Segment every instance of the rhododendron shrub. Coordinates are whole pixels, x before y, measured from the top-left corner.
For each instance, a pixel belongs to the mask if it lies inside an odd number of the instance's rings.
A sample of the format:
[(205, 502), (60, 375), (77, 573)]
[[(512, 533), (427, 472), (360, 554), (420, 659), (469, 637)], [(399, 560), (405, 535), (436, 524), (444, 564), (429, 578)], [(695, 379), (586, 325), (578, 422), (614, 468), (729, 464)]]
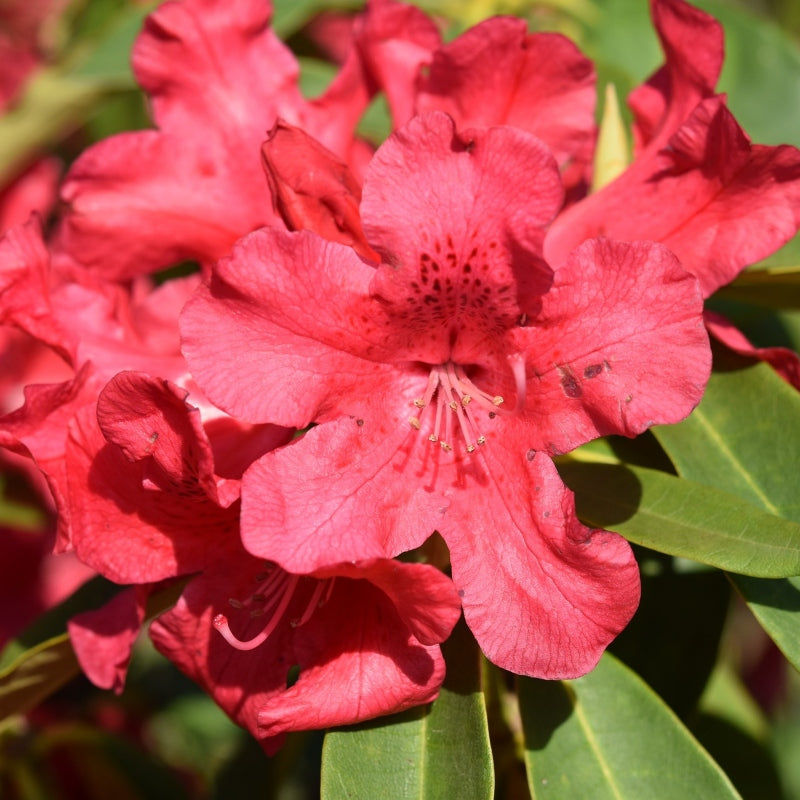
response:
[[(779, 795), (774, 774), (742, 778), (718, 732), (748, 723), (705, 724), (721, 706), (749, 707), (745, 679), (766, 652), (781, 652), (774, 685), (791, 694), (786, 667), (800, 667), (797, 620), (800, 562), (795, 455), (800, 446), (794, 242), (800, 220), (800, 151), (790, 144), (762, 144), (778, 111), (740, 118), (737, 84), (722, 84), (723, 25), (683, 0), (651, 0), (649, 26), (664, 55), (655, 73), (627, 40), (594, 34), (593, 25), (615, 25), (604, 5), (537, 8), (525, 19), (488, 6), (369, 0), (360, 9), (244, 0), (169, 0), (149, 6), (99, 1), (91, 4), (6, 4), (0, 12), (0, 109), (0, 342), (0, 463), (15, 476), (0, 482), (0, 636), (8, 642), (0, 656), (0, 794), (60, 796), (60, 780), (40, 775), (42, 720), (27, 727), (26, 713), (58, 721), (55, 738), (87, 742), (86, 729), (64, 726), (64, 714), (92, 721), (92, 697), (118, 710), (117, 731), (135, 706), (140, 746), (164, 748), (159, 774), (129, 758), (91, 752), (76, 768), (103, 789), (144, 796), (176, 768), (187, 796), (237, 796), (244, 784), (326, 797), (519, 797), (524, 769), (530, 796), (733, 797)], [(729, 51), (743, 81), (757, 52), (797, 54), (785, 39), (750, 45)], [(761, 623), (757, 635), (734, 616), (721, 639), (733, 586)], [(629, 85), (630, 133), (606, 83), (609, 74)], [(269, 774), (250, 774), (240, 735), (269, 758)], [(790, 713), (791, 701), (759, 688), (767, 713)], [(761, 722), (737, 733), (737, 743), (764, 740)], [(36, 501), (27, 518), (16, 491), (21, 479)], [(42, 702), (79, 671), (89, 681)], [(780, 71), (761, 68), (764, 103)], [(776, 745), (773, 769), (791, 786)]]

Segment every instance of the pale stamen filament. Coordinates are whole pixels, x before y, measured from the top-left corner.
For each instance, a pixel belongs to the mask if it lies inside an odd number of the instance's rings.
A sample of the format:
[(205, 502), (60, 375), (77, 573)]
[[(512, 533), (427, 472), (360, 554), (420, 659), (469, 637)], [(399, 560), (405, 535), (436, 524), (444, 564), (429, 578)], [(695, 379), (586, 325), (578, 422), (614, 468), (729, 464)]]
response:
[(467, 454), (486, 442), (486, 437), (481, 433), (478, 410), (485, 411), (489, 419), (493, 419), (499, 414), (517, 414), (525, 407), (526, 377), (524, 357), (520, 354), (508, 358), (517, 392), (515, 409), (509, 410), (500, 407), (504, 401), (503, 397), (490, 394), (478, 388), (460, 367), (452, 362), (435, 366), (430, 371), (424, 395), (414, 400), (414, 406), (420, 410), (418, 414), (409, 418), (409, 423), (418, 431), (422, 426), (421, 419), (425, 408), (435, 402), (436, 409), (433, 430), (428, 437), (431, 442), (438, 442), (444, 451), (451, 451), (456, 437), (460, 436), (464, 440)]
[(440, 439), (441, 426), (441, 422), (443, 410), (443, 405), (440, 401), (437, 404), (435, 425), (434, 432), (430, 437), (430, 441), (434, 442), (438, 442)]
[[(227, 618), (222, 613), (215, 616), (212, 623), (229, 644), (238, 650), (247, 651), (254, 649), (262, 644), (270, 636), (277, 626), (290, 603), (300, 576), (293, 575), (288, 577), (281, 599), (262, 631), (250, 640), (241, 640), (232, 633)], [(277, 593), (273, 592), (270, 601), (274, 599)], [(282, 578), (287, 577), (282, 573), (277, 573)]]
[(306, 623), (311, 617), (318, 606), (321, 605), (320, 599), (326, 587), (327, 581), (319, 581), (316, 586), (308, 603), (304, 612), (299, 620), (293, 620), (289, 623), (294, 627), (299, 627)]
[(258, 592), (253, 594), (245, 600), (242, 601), (235, 598), (229, 598), (228, 602), (234, 608), (238, 610), (248, 607), (257, 602), (262, 608), (279, 593), (283, 585), (285, 578), (283, 571), (277, 570), (273, 574), (261, 578), (259, 582), (263, 583)]
[(448, 364), (448, 382), (443, 384), (448, 402), (448, 406), (456, 415), (461, 433), (467, 445), (467, 452), (473, 452), (477, 443), (473, 439), (473, 434), (474, 426), (471, 427), (469, 421), (465, 415), (463, 403), (464, 396), (459, 393), (459, 400), (454, 399), (457, 391), (457, 379), (455, 375), (455, 370), (452, 364)]

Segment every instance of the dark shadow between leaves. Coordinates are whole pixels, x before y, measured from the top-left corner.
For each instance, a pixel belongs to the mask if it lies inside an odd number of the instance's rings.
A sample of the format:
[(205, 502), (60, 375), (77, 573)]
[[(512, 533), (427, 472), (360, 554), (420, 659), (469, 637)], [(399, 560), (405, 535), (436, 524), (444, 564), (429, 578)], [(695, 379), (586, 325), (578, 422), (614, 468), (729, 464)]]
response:
[(642, 496), (642, 486), (638, 478), (630, 469), (623, 465), (587, 463), (564, 459), (558, 462), (558, 470), (566, 485), (575, 493), (577, 515), (584, 523), (594, 527), (606, 528), (614, 526), (631, 518), (639, 507)]
[(789, 579), (770, 579), (756, 578), (740, 575), (729, 575), (730, 580), (743, 596), (746, 602), (790, 612), (800, 612), (800, 586), (796, 585)]
[(544, 750), (555, 732), (573, 713), (575, 702), (575, 695), (569, 685), (563, 682), (520, 677), (518, 681), (519, 707), (523, 726), (525, 746), (528, 751)]

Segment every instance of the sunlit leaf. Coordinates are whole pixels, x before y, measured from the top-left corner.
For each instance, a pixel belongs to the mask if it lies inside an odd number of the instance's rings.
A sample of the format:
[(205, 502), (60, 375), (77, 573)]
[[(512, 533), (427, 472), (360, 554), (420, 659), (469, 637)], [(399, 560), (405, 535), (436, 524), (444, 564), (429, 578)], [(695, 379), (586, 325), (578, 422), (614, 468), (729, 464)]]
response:
[(459, 800), (486, 800), (493, 796), (494, 781), (485, 704), (480, 682), (479, 651), (462, 620), (443, 648), (448, 666), (447, 677), (438, 699), (428, 707), (419, 708), (391, 717), (329, 733), (325, 739), (322, 770), (322, 797), (326, 800), (390, 797), (394, 800), (451, 800), (456, 790)]
[(594, 671), (579, 679), (561, 682), (519, 678), (520, 704), (525, 736), (525, 756), (530, 790), (534, 800), (551, 797), (560, 800), (643, 800), (674, 800), (678, 798), (738, 798), (738, 793), (725, 775), (667, 706), (640, 678), (607, 653)]
[(731, 571), (758, 577), (784, 577), (800, 574), (800, 525), (766, 512), (731, 494), (656, 470), (629, 465), (597, 464), (563, 460), (558, 467), (565, 482), (576, 494), (576, 506), (579, 517), (590, 526), (615, 530), (634, 543), (665, 553), (690, 559)]
[(22, 714), (34, 708), (44, 699), (57, 690), (79, 673), (79, 667), (67, 634), (62, 634), (25, 652), (0, 673), (0, 719), (4, 719), (13, 714)]
[[(683, 477), (734, 493), (754, 505), (800, 523), (800, 488), (797, 469), (797, 455), (800, 450), (800, 394), (781, 379), (765, 364), (752, 365), (731, 355), (719, 353), (716, 360), (717, 366), (700, 406), (680, 425), (658, 428), (653, 431)], [(800, 667), (800, 577), (770, 582), (732, 576), (733, 582), (765, 629), (796, 667)]]

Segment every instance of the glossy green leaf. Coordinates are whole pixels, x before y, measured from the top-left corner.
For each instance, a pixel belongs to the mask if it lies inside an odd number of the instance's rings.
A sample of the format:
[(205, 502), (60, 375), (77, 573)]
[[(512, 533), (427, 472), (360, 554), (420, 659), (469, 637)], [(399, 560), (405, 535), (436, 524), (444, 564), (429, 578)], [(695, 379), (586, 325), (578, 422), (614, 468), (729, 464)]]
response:
[(719, 352), (715, 360), (715, 368), (701, 403), (689, 417), (678, 425), (657, 427), (652, 430), (682, 476), (706, 485), (722, 489), (772, 513), (800, 522), (800, 474), (797, 469), (797, 459), (800, 448), (800, 394), (779, 377), (767, 364), (757, 363)]
[(446, 680), (438, 699), (428, 707), (416, 708), (398, 715), (329, 733), (325, 738), (322, 767), (322, 799), (329, 800), (388, 798), (395, 800), (451, 800), (455, 795), (461, 800), (491, 800), (495, 788), (486, 712), (480, 677), (480, 654), (472, 637), (462, 620), (443, 647), (448, 667)]
[(671, 555), (689, 559), (746, 575), (777, 578), (800, 574), (800, 525), (765, 512), (731, 494), (656, 470), (628, 465), (601, 464), (564, 460), (558, 466), (565, 483), (576, 493), (577, 515), (588, 525), (617, 531), (634, 543)]
[[(797, 455), (800, 451), (800, 394), (781, 379), (765, 364), (751, 364), (730, 354), (717, 353), (716, 368), (702, 402), (689, 418), (678, 425), (653, 429), (681, 475), (708, 485), (723, 488), (772, 513), (800, 523), (800, 480), (797, 468)], [(733, 582), (765, 629), (796, 668), (800, 669), (800, 577), (771, 582), (731, 575)]]
[(534, 799), (553, 798), (560, 800), (674, 800), (678, 798), (738, 798), (738, 794), (729, 780), (663, 701), (631, 671), (607, 653), (592, 672), (580, 679), (561, 682), (519, 678), (520, 707), (525, 735), (525, 757), (531, 794)]
[(14, 714), (22, 714), (34, 708), (44, 699), (57, 690), (79, 673), (79, 666), (66, 633), (47, 641), (25, 652), (0, 673), (0, 719), (4, 719)]

